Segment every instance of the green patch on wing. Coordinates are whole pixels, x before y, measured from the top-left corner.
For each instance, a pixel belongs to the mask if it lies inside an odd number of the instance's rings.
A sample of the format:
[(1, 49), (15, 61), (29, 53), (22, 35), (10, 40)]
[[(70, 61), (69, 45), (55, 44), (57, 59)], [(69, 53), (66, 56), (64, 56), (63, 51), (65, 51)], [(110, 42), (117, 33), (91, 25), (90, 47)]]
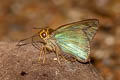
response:
[(82, 61), (86, 61), (88, 59), (90, 52), (90, 46), (89, 41), (91, 41), (96, 32), (98, 28), (98, 21), (96, 20), (84, 20), (86, 21), (82, 21), (66, 25), (62, 26), (56, 30), (55, 35), (54, 33), (54, 38), (56, 39), (58, 44), (63, 52), (70, 54), (71, 54), (77, 58), (78, 60)]

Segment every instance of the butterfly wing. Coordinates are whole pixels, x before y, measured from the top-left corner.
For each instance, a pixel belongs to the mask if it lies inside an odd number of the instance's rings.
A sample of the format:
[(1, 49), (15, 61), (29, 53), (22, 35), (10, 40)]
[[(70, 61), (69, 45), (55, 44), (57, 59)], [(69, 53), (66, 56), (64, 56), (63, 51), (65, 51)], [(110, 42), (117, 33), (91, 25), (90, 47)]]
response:
[(64, 25), (60, 27), (54, 32), (53, 36), (57, 41), (57, 43), (63, 52), (70, 54), (76, 57), (79, 61), (83, 62), (87, 62), (89, 58), (90, 50), (90, 43), (89, 43), (92, 39), (96, 32), (98, 28), (98, 20), (94, 19), (88, 19), (90, 20), (86, 20), (73, 23), (65, 25)]

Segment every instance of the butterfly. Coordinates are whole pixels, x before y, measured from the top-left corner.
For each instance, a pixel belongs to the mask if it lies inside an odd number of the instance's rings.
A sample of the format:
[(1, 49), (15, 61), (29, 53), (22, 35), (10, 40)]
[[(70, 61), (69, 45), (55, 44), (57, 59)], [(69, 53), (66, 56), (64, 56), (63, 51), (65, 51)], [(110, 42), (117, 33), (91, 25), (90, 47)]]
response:
[[(43, 62), (44, 64), (46, 56), (46, 52), (47, 50), (51, 51), (54, 51), (56, 54), (57, 60), (59, 64), (60, 62), (59, 56), (61, 55), (64, 59), (64, 56), (61, 54), (64, 53), (68, 55), (71, 55), (72, 56), (80, 62), (85, 63), (90, 61), (90, 42), (91, 42), (93, 38), (96, 33), (97, 29), (98, 31), (99, 21), (96, 19), (87, 19), (85, 20), (84, 20), (68, 24), (63, 25), (54, 30), (50, 28), (46, 27), (48, 28), (36, 28), (34, 29), (39, 29), (40, 31), (31, 37), (29, 37), (32, 39), (32, 43), (34, 47), (40, 50), (40, 55), (39, 59), (41, 59), (41, 55), (44, 54)], [(20, 46), (28, 44), (29, 43), (26, 43), (22, 44), (22, 42), (28, 39), (30, 39), (28, 38), (23, 40), (22, 40), (16, 45)], [(37, 41), (34, 41), (34, 37), (35, 37), (37, 36), (41, 39)], [(37, 43), (43, 44), (42, 45), (40, 48)]]

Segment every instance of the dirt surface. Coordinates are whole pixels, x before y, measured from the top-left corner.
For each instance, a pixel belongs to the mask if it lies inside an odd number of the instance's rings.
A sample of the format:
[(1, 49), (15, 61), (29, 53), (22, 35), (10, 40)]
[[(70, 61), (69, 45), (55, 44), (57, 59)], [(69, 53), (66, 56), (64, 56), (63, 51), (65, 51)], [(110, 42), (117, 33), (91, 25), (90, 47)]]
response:
[(38, 62), (39, 52), (39, 51), (35, 49), (32, 45), (27, 45), (18, 49), (16, 49), (16, 43), (2, 42), (0, 42), (0, 80), (102, 80), (102, 78), (98, 71), (95, 68), (91, 63), (87, 63), (85, 64), (77, 62), (64, 61), (62, 58), (60, 58), (61, 62), (61, 64), (57, 64), (59, 63), (55, 60), (56, 57), (54, 53), (47, 54), (45, 63), (43, 65), (42, 60)]

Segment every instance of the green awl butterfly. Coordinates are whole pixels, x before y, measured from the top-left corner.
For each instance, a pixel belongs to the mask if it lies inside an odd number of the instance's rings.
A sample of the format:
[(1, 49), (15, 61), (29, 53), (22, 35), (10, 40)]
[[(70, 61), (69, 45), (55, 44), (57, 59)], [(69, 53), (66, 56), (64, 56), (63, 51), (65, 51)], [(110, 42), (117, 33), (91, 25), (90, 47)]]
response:
[[(68, 54), (66, 55), (70, 55), (74, 57), (79, 61), (85, 63), (89, 61), (90, 60), (89, 56), (90, 58), (90, 43), (96, 33), (96, 32), (98, 29), (99, 21), (96, 19), (88, 19), (86, 20), (80, 21), (64, 25), (61, 26), (55, 30), (54, 30), (50, 28), (36, 28), (41, 30), (38, 33), (31, 37), (33, 46), (40, 50), (40, 56), (39, 60), (41, 57), (41, 55), (44, 55), (43, 62), (44, 63), (46, 57), (46, 53), (47, 49), (49, 51), (54, 51), (56, 54), (58, 63), (60, 63), (59, 57), (61, 54), (64, 59), (64, 55), (63, 57), (62, 53)], [(21, 43), (25, 40), (29, 39), (28, 37), (27, 39), (21, 40), (17, 45), (19, 46), (27, 44), (28, 43), (23, 44)], [(34, 37), (37, 37), (35, 36), (39, 36), (40, 40), (38, 41), (34, 41)], [(42, 45), (40, 48), (37, 43), (41, 43)]]

